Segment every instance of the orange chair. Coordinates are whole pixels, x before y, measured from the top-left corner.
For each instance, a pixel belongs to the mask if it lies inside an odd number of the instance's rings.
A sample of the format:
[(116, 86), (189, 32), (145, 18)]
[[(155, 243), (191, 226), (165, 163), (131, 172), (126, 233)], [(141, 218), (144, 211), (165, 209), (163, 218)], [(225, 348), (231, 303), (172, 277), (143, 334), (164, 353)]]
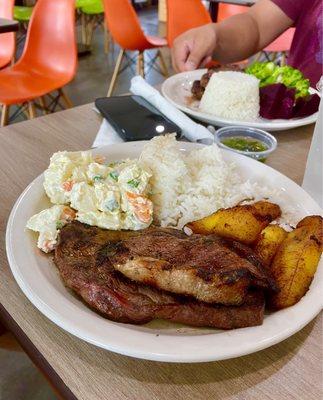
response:
[(188, 30), (207, 24), (212, 22), (209, 13), (200, 0), (186, 0), (183, 3), (183, 0), (167, 0), (167, 42), (171, 48), (176, 37)]
[(116, 63), (112, 78), (109, 87), (107, 96), (111, 96), (113, 92), (122, 61), (126, 51), (138, 51), (139, 53), (137, 59), (137, 73), (144, 77), (144, 51), (152, 49), (158, 49), (157, 57), (159, 57), (162, 74), (168, 77), (168, 73), (166, 65), (160, 50), (161, 47), (165, 47), (167, 43), (166, 39), (154, 36), (145, 35), (141, 28), (137, 15), (129, 0), (103, 0), (105, 12), (105, 19), (110, 33), (114, 40), (121, 48)]
[(20, 60), (14, 65), (0, 71), (0, 103), (2, 107), (1, 122), (0, 127), (8, 123), (10, 106), (16, 104), (28, 108), (28, 116), (33, 119), (36, 115), (34, 101), (38, 99), (43, 109), (47, 110), (43, 96), (57, 90), (68, 108), (72, 106), (70, 101), (61, 88), (71, 81), (75, 75), (77, 63), (77, 53), (75, 37), (75, 15), (74, 0), (38, 0), (29, 24), (25, 47)]
[(283, 66), (286, 62), (286, 53), (290, 50), (294, 35), (295, 31), (295, 28), (289, 28), (284, 32), (264, 49), (263, 50), (267, 59), (271, 58), (269, 57), (268, 57), (267, 53), (272, 53), (273, 55), (272, 61), (275, 61), (277, 54), (281, 53), (282, 54), (281, 61), (280, 61)]
[[(14, 33), (6, 33), (0, 34), (0, 69), (4, 67), (10, 63), (14, 56), (15, 48), (15, 38)], [(13, 19), (13, 12), (14, 0), (0, 0), (0, 17), (9, 19)]]
[(249, 7), (245, 6), (233, 5), (221, 3), (219, 4), (217, 22), (221, 22), (221, 21), (230, 17), (234, 15), (243, 13), (247, 11)]
[[(282, 53), (282, 58), (281, 63), (283, 64), (285, 63), (286, 51), (287, 53), (290, 49), (294, 34), (296, 28), (289, 28), (265, 48), (262, 51), (265, 55), (268, 60), (269, 58), (267, 53), (274, 53), (273, 61), (274, 61), (278, 53)], [(231, 16), (242, 13), (246, 12), (249, 8), (245, 6), (240, 6), (220, 3), (219, 6), (218, 18), (218, 22), (219, 22)], [(257, 58), (259, 58), (262, 52), (260, 52)]]

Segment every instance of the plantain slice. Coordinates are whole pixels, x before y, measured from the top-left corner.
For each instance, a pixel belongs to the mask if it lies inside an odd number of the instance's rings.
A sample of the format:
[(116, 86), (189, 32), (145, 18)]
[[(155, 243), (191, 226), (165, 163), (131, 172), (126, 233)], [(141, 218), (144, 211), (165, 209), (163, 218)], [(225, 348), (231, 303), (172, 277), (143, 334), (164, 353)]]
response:
[(265, 267), (269, 267), (279, 247), (287, 235), (287, 232), (281, 227), (277, 225), (269, 225), (263, 229), (255, 244), (254, 249), (255, 252), (258, 256), (260, 260)]
[(239, 205), (231, 208), (221, 209), (211, 215), (196, 221), (188, 223), (185, 227), (190, 229), (193, 233), (208, 234), (217, 234), (222, 237), (229, 238), (245, 244), (251, 244), (255, 242), (263, 229), (271, 222), (281, 215), (281, 210), (278, 205), (265, 201), (261, 201), (248, 205)]
[(270, 309), (282, 309), (296, 304), (304, 295), (308, 290), (318, 265), (321, 256), (322, 248), (322, 216), (311, 216), (305, 218), (299, 222), (295, 230), (289, 232), (281, 244), (276, 254), (270, 267), (271, 275), (279, 290), (277, 293), (270, 293), (268, 297), (269, 302), (268, 304)]

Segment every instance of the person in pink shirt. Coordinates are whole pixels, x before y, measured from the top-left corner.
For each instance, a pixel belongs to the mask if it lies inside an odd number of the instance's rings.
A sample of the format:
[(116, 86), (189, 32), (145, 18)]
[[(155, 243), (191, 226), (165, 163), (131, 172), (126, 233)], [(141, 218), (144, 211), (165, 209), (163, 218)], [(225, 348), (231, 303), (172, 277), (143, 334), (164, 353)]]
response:
[(322, 0), (260, 0), (245, 13), (233, 16), (219, 23), (208, 24), (188, 31), (176, 38), (172, 50), (173, 67), (178, 71), (187, 71), (202, 67), (213, 58), (222, 63), (232, 63), (248, 58), (264, 48), (291, 26), (295, 26), (296, 28), (287, 63), (301, 71), (310, 81), (311, 85), (315, 87), (322, 74), (323, 43), (322, 45), (323, 31), (322, 11), (323, 5)]

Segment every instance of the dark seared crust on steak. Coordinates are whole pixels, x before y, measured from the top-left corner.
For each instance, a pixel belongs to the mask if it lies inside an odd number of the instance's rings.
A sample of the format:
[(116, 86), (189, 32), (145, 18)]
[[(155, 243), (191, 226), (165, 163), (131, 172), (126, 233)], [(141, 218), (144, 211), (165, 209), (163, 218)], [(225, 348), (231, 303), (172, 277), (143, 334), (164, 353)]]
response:
[(114, 245), (114, 250), (110, 255), (109, 259), (115, 268), (130, 279), (174, 293), (192, 296), (201, 301), (209, 303), (218, 303), (228, 305), (238, 305), (243, 303), (248, 291), (251, 286), (270, 287), (270, 281), (265, 270), (256, 256), (250, 248), (239, 243), (221, 238), (215, 235), (203, 235), (179, 236), (174, 229), (163, 230), (157, 229), (147, 229), (142, 231), (140, 236), (132, 237), (122, 240)]
[[(261, 290), (252, 290), (248, 293), (242, 306), (211, 305), (188, 298), (175, 295), (138, 283), (130, 281), (114, 269), (109, 259), (113, 254), (120, 241), (132, 237), (140, 236), (143, 232), (121, 232), (109, 231), (86, 225), (78, 222), (74, 222), (61, 229), (59, 243), (55, 251), (55, 263), (66, 286), (70, 288), (76, 293), (92, 308), (111, 320), (125, 323), (142, 324), (156, 318), (160, 318), (195, 326), (205, 326), (223, 329), (229, 329), (260, 325), (263, 319), (264, 309), (264, 297)], [(175, 230), (173, 236), (183, 238), (183, 233)], [(169, 230), (157, 229), (161, 232)]]
[[(261, 290), (250, 290), (245, 299), (245, 303), (239, 307), (233, 306), (211, 305), (185, 297), (175, 295), (141, 284), (131, 281), (115, 271), (109, 259), (115, 250), (114, 244), (131, 237), (141, 236), (142, 232), (119, 232), (105, 230), (76, 222), (74, 222), (61, 229), (59, 243), (55, 251), (55, 263), (65, 284), (81, 297), (88, 305), (108, 318), (112, 320), (125, 323), (142, 324), (157, 318), (165, 319), (194, 326), (205, 326), (224, 329), (229, 329), (260, 325), (263, 319), (264, 309), (264, 298)], [(174, 231), (172, 236), (182, 238), (184, 234), (178, 231)], [(169, 232), (158, 227), (157, 232)]]

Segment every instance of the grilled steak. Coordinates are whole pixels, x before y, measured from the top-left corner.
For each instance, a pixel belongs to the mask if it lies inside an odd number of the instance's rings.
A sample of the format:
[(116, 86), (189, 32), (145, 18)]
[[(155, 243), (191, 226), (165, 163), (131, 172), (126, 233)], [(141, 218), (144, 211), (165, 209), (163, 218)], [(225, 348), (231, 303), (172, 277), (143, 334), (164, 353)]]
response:
[[(61, 229), (59, 244), (55, 251), (55, 263), (66, 286), (74, 290), (90, 306), (108, 318), (119, 322), (141, 324), (156, 318), (164, 319), (196, 326), (206, 326), (224, 329), (231, 329), (262, 324), (264, 308), (263, 294), (261, 290), (250, 290), (246, 296), (244, 304), (238, 307), (234, 306), (213, 305), (197, 301), (191, 298), (168, 293), (146, 285), (132, 281), (115, 270), (110, 260), (116, 255), (116, 248), (124, 241), (142, 237), (143, 232), (126, 232), (110, 231), (74, 222)], [(153, 228), (144, 232), (160, 232), (160, 240), (164, 233), (170, 240), (179, 239), (183, 240), (183, 232)]]
[(130, 279), (178, 294), (190, 295), (199, 300), (210, 303), (219, 303), (227, 305), (238, 305), (243, 303), (250, 286), (261, 286), (266, 288), (271, 285), (264, 269), (255, 255), (249, 248), (239, 243), (227, 240), (214, 235), (205, 236), (201, 235), (193, 235), (189, 237), (184, 234), (173, 229), (154, 229), (143, 230), (140, 236), (132, 237), (110, 245), (110, 261), (115, 268)]

